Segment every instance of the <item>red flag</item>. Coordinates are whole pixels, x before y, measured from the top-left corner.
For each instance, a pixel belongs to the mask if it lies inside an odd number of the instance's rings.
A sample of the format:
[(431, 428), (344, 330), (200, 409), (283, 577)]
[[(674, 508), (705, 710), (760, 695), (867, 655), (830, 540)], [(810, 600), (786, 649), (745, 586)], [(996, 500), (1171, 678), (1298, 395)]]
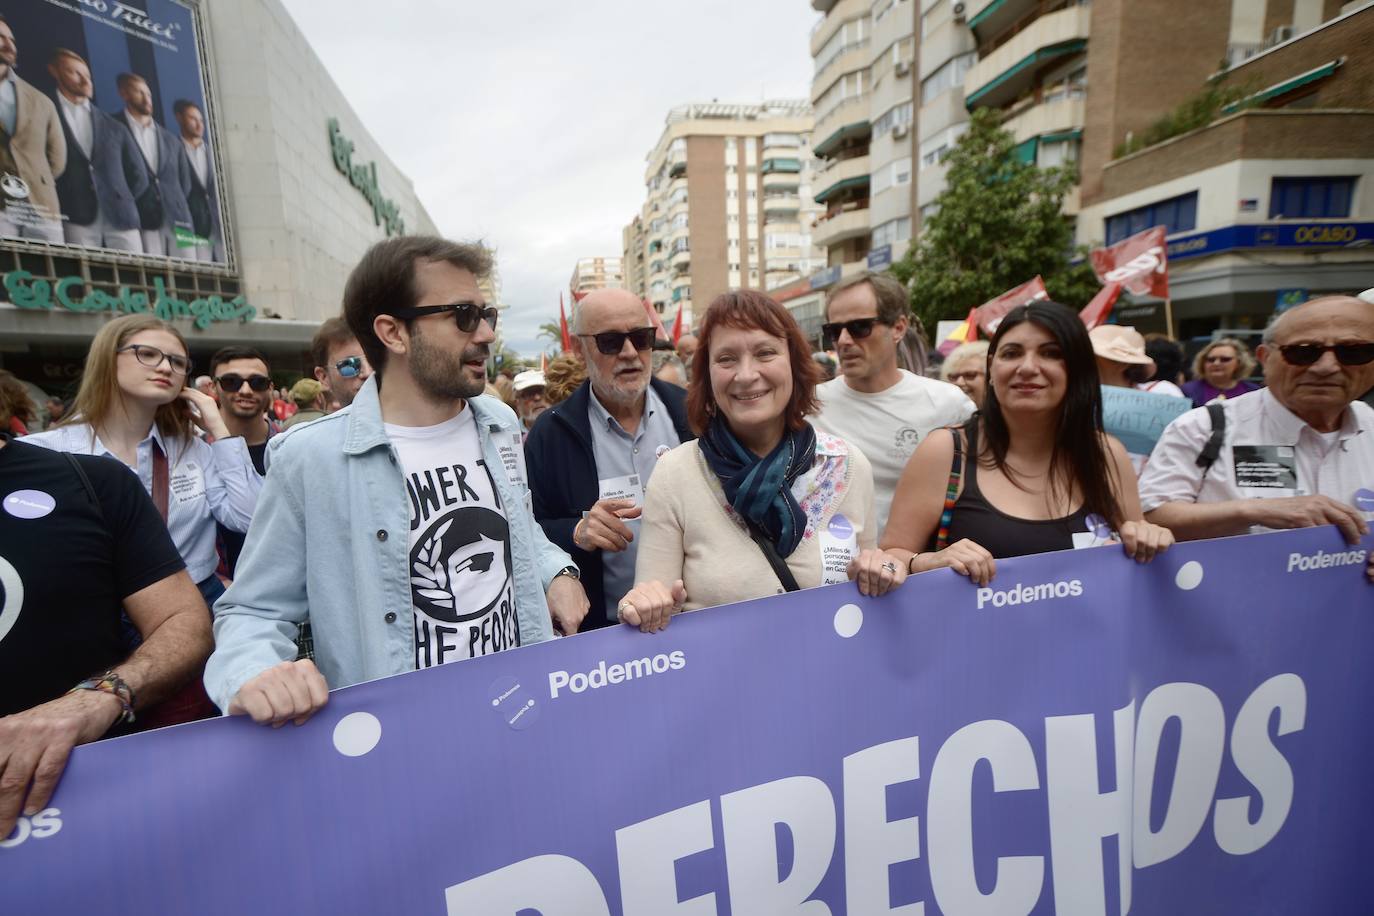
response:
[(1091, 330), (1104, 322), (1120, 294), (1121, 284), (1113, 282), (1104, 285), (1101, 289), (1080, 313), (1080, 317), (1087, 329)]
[(561, 342), (562, 352), (566, 354), (572, 350), (571, 338), (565, 312), (563, 295), (560, 290), (560, 322)]
[(989, 337), (994, 335), (1003, 317), (1014, 308), (1038, 300), (1044, 300), (1049, 298), (1042, 278), (1038, 275), (1031, 280), (988, 301), (976, 308), (977, 318), (976, 325)]
[(672, 327), (671, 336), (671, 341), (676, 346), (682, 334), (682, 325), (683, 311), (681, 303), (680, 304)]
[(584, 291), (580, 292), (576, 291), (572, 291), (572, 295), (575, 303), (580, 301), (588, 295), (590, 291)]
[(1094, 271), (1103, 284), (1117, 283), (1136, 295), (1151, 295), (1165, 299), (1169, 297), (1168, 284), (1166, 227), (1157, 226), (1128, 238), (1110, 247), (1091, 250), (1090, 257)]
[(641, 300), (644, 308), (647, 314), (656, 330), (656, 337), (667, 340), (669, 336), (658, 314), (646, 298)]

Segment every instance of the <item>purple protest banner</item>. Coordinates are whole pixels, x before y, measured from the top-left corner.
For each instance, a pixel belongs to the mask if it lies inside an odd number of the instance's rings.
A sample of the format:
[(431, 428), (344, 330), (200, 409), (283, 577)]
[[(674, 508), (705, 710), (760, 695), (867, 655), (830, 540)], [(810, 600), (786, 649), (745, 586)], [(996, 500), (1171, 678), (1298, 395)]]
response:
[(1367, 704), (1373, 687), (1374, 589), (1364, 578), (1370, 540), (1353, 550), (1327, 528), (1180, 545), (1143, 568), (1111, 546), (1000, 562), (992, 586), (980, 589), (946, 570), (921, 575), (885, 599), (862, 599), (850, 583), (685, 615), (654, 637), (621, 627), (340, 690), (306, 726), (272, 730), (238, 719), (200, 723), (79, 748), (51, 805), (0, 844), (0, 894), (6, 913), (244, 913), (571, 914), (1346, 913), (1364, 910), (1363, 875), (1374, 845), (1365, 823), (1374, 806)]

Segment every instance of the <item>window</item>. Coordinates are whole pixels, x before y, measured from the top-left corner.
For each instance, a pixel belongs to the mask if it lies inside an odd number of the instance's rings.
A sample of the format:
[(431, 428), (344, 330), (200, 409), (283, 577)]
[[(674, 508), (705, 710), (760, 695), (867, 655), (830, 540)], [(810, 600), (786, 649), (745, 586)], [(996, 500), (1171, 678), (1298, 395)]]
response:
[(913, 107), (911, 102), (893, 107), (875, 121), (872, 127), (872, 135), (874, 139), (879, 138), (898, 126), (908, 126), (912, 123)]
[(946, 90), (962, 84), (963, 78), (976, 62), (977, 56), (976, 52), (970, 52), (951, 59), (923, 81), (921, 85), (921, 101), (923, 105), (929, 103)]
[(1065, 139), (1039, 143), (1036, 159), (1037, 165), (1042, 168), (1047, 168), (1068, 165), (1077, 162), (1080, 141), (1076, 139)]
[(1191, 193), (1108, 217), (1106, 221), (1106, 244), (1112, 245), (1132, 235), (1158, 225), (1163, 225), (1169, 234), (1196, 229), (1197, 192)]
[(1352, 176), (1337, 177), (1275, 177), (1272, 181), (1269, 214), (1270, 219), (1327, 218), (1344, 218), (1349, 216), (1356, 178)]
[(1046, 86), (1044, 90), (1043, 103), (1049, 103), (1066, 99), (1081, 99), (1086, 97), (1086, 64), (1076, 69), (1063, 79)]
[(867, 16), (843, 24), (839, 30), (829, 39), (816, 56), (814, 73), (818, 74), (838, 57), (849, 50), (867, 45)]
[(876, 249), (895, 242), (910, 238), (911, 226), (910, 219), (905, 217), (886, 222), (875, 227), (872, 232), (870, 247)]
[(937, 0), (921, 15), (920, 28), (920, 38), (924, 41), (936, 27), (949, 17), (944, 7), (944, 0)]
[(910, 182), (911, 167), (911, 160), (909, 156), (884, 165), (875, 170), (871, 176), (871, 194), (876, 195), (892, 187), (899, 186)]
[(968, 123), (964, 122), (945, 129), (923, 142), (920, 147), (920, 170), (939, 164), (944, 160), (960, 138), (968, 130)]

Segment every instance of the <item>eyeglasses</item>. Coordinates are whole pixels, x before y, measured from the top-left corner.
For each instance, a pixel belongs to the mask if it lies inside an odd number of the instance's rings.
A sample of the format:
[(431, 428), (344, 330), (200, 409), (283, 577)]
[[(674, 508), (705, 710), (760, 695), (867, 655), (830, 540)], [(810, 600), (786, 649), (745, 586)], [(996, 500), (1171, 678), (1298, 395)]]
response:
[(416, 318), (446, 312), (452, 312), (459, 330), (464, 333), (470, 333), (476, 330), (480, 321), (485, 320), (492, 330), (496, 329), (500, 311), (493, 307), (486, 307), (470, 302), (460, 302), (452, 304), (406, 307), (393, 310), (390, 314), (400, 318)]
[(361, 374), (364, 357), (358, 356), (352, 356), (340, 360), (334, 364), (334, 368), (342, 378), (354, 378)]
[(612, 356), (620, 353), (627, 338), (631, 343), (636, 351), (647, 351), (652, 347), (656, 329), (650, 326), (636, 329), (627, 332), (609, 331), (589, 335), (580, 333), (577, 337), (593, 339), (599, 352), (604, 355)]
[(970, 370), (968, 371), (949, 373), (948, 378), (949, 382), (968, 381), (973, 381), (983, 377), (985, 373), (983, 370)]
[(1204, 364), (1223, 364), (1235, 361), (1235, 356), (1212, 356), (1210, 355), (1204, 358)]
[(234, 393), (239, 391), (244, 383), (247, 383), (252, 391), (260, 393), (266, 391), (271, 385), (271, 379), (263, 375), (253, 375), (245, 377), (237, 374), (228, 373), (216, 378), (219, 388), (226, 393)]
[(132, 351), (139, 363), (149, 368), (158, 368), (165, 359), (172, 372), (184, 376), (189, 375), (193, 364), (189, 358), (181, 355), (166, 353), (160, 349), (149, 345), (132, 344), (127, 346), (119, 348), (117, 352)]
[(844, 322), (834, 322), (822, 324), (822, 329), (827, 349), (832, 348), (838, 340), (842, 331), (848, 331), (851, 338), (856, 340), (866, 338), (870, 336), (874, 327), (880, 320), (876, 317), (856, 319)]
[(1339, 363), (1344, 366), (1362, 366), (1374, 361), (1374, 342), (1326, 345), (1320, 344), (1299, 344), (1278, 346), (1284, 360), (1291, 365), (1303, 367), (1310, 366), (1318, 362), (1327, 351), (1333, 352)]

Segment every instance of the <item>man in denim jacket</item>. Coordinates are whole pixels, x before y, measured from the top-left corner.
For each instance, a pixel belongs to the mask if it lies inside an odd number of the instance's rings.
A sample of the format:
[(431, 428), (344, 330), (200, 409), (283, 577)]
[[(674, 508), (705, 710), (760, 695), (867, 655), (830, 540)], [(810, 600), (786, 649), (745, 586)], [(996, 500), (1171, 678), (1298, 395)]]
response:
[[(206, 689), (221, 709), (266, 723), (302, 722), (325, 702), (328, 689), (550, 639), (553, 629), (574, 634), (589, 605), (570, 557), (548, 541), (530, 509), (519, 422), (508, 406), (481, 394), (497, 312), (485, 304), (477, 279), (491, 270), (490, 255), (480, 247), (428, 237), (399, 237), (374, 245), (351, 274), (344, 293), (344, 315), (375, 371), (349, 408), (277, 436), (270, 442), (271, 467), (233, 584), (216, 606), (215, 651), (206, 667)], [(308, 620), (313, 630), (315, 662), (295, 659), (297, 629)]]

